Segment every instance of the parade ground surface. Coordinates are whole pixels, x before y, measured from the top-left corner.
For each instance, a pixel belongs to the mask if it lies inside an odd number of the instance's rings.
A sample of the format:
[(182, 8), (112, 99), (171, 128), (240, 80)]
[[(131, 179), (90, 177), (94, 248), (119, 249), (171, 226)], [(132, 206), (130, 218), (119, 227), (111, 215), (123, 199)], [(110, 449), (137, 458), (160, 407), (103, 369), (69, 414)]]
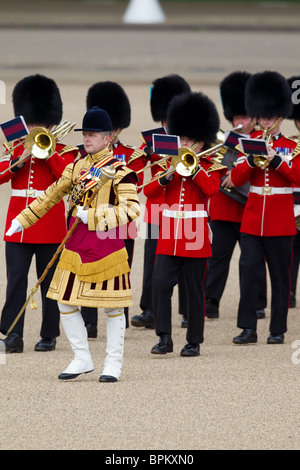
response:
[[(186, 330), (181, 328), (181, 317), (178, 313), (178, 293), (175, 287), (173, 298), (173, 330), (174, 352), (163, 356), (151, 355), (151, 348), (158, 340), (153, 330), (130, 327), (126, 330), (124, 366), (119, 383), (99, 383), (105, 355), (106, 337), (103, 311), (99, 309), (98, 339), (88, 341), (95, 365), (95, 371), (71, 381), (61, 382), (57, 378), (72, 359), (71, 349), (63, 330), (57, 341), (56, 351), (46, 353), (34, 352), (34, 345), (38, 341), (41, 318), (40, 291), (34, 295), (39, 309), (26, 311), (23, 354), (0, 355), (1, 416), (0, 425), (0, 450), (15, 450), (120, 450), (292, 450), (299, 449), (300, 299), (299, 287), (296, 308), (289, 310), (288, 327), (284, 345), (268, 345), (271, 295), (269, 286), (266, 318), (258, 321), (258, 341), (256, 345), (242, 347), (232, 344), (232, 338), (241, 332), (236, 327), (239, 293), (238, 266), (239, 250), (237, 246), (231, 264), (229, 277), (220, 306), (220, 319), (205, 322), (205, 338), (199, 358), (180, 357), (180, 350), (184, 346)], [(0, 34), (2, 49), (0, 67), (1, 91), (0, 122), (13, 118), (11, 95), (15, 83), (28, 74), (41, 73), (54, 78), (59, 85), (64, 105), (64, 119), (80, 123), (84, 113), (87, 89), (96, 81), (111, 80), (120, 82), (130, 98), (132, 110), (132, 125), (120, 135), (124, 143), (139, 147), (141, 130), (156, 127), (151, 118), (149, 103), (150, 85), (155, 78), (177, 72), (189, 81), (194, 91), (203, 91), (214, 100), (219, 110), (223, 131), (231, 127), (223, 117), (218, 89), (219, 82), (226, 74), (236, 70), (261, 71), (266, 69), (279, 71), (287, 77), (300, 73), (299, 58), (299, 3), (245, 4), (162, 3), (168, 21), (160, 25), (126, 25), (121, 21), (127, 3), (93, 1), (79, 2), (19, 2), (9, 1), (4, 7), (1, 1)], [(140, 237), (136, 240), (131, 277), (134, 304), (130, 311), (130, 318), (139, 313), (143, 266), (144, 224), (140, 221)], [(0, 187), (1, 201), (0, 230), (3, 235), (10, 192), (10, 183)], [(0, 308), (4, 305), (6, 284), (5, 263), (5, 244), (0, 241), (1, 276), (0, 281)], [(294, 123), (286, 121), (281, 129), (288, 135), (294, 134)], [(33, 261), (28, 284), (29, 289), (36, 284), (36, 276)], [(65, 143), (78, 144), (78, 132), (65, 137)], [(143, 207), (145, 199), (142, 194), (140, 200)], [(148, 169), (144, 178), (150, 178)]]

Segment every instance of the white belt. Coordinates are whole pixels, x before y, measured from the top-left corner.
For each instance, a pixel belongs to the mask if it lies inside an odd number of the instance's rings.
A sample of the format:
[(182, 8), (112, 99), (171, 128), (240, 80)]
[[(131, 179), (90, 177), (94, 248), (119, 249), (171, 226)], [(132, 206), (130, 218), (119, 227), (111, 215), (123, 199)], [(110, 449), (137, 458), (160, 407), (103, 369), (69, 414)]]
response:
[(252, 186), (251, 184), (250, 188), (250, 192), (261, 195), (266, 195), (285, 194), (292, 194), (293, 192), (293, 188), (291, 187), (268, 187)]
[(28, 197), (35, 198), (41, 195), (45, 191), (40, 190), (30, 189), (12, 189), (12, 196), (19, 197)]
[(197, 211), (179, 211), (164, 209), (163, 214), (163, 216), (173, 218), (181, 218), (185, 219), (190, 218), (197, 218), (206, 217), (208, 216), (206, 211), (201, 210)]

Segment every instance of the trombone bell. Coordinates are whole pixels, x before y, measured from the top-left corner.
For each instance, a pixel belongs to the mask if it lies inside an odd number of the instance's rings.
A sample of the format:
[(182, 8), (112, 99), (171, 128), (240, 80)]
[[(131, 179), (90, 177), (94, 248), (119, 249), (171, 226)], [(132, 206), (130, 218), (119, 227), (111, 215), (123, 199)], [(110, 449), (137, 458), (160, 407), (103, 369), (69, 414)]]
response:
[(178, 174), (182, 176), (190, 176), (194, 174), (198, 166), (199, 161), (195, 152), (191, 149), (187, 147), (180, 147), (178, 151), (178, 155), (172, 157), (172, 164)]
[(35, 157), (39, 159), (47, 159), (52, 155), (55, 150), (56, 146), (56, 140), (51, 132), (46, 129), (42, 127), (37, 127), (32, 129), (26, 137), (25, 142), (25, 148)]

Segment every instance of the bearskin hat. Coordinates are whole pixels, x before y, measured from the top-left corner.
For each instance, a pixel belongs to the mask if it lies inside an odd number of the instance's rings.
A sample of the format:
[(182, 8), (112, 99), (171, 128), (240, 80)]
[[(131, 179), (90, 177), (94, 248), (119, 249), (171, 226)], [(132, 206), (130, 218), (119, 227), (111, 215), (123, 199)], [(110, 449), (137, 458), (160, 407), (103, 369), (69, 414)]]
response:
[(106, 81), (102, 82), (99, 82), (90, 87), (87, 94), (86, 102), (87, 110), (91, 109), (92, 107), (97, 106), (107, 111), (111, 118), (113, 129), (124, 129), (130, 126), (131, 118), (131, 108), (129, 100), (123, 88), (118, 83), (110, 81)]
[(251, 76), (251, 74), (247, 72), (243, 71), (238, 71), (232, 73), (228, 75), (221, 81), (220, 86), (220, 93), (221, 101), (225, 118), (232, 123), (234, 117), (240, 115), (247, 115), (245, 104), (245, 87), (248, 80)]
[(24, 78), (17, 83), (12, 94), (13, 107), (15, 116), (23, 116), (27, 124), (42, 124), (46, 126), (55, 125), (59, 124), (62, 118), (63, 110), (63, 106), (59, 89), (54, 80), (42, 75), (36, 74)]
[(220, 125), (220, 121), (217, 109), (215, 105), (210, 98), (200, 92), (191, 92), (176, 96), (172, 99), (169, 106), (167, 115), (168, 129), (169, 134), (187, 137), (196, 141), (204, 141), (204, 144), (210, 144), (216, 140), (216, 136)]
[(245, 102), (247, 114), (252, 117), (266, 117), (264, 118), (281, 117), (286, 118), (292, 113), (292, 95), (290, 87), (285, 77), (280, 74), (280, 73), (272, 71), (265, 71), (259, 73), (253, 74), (246, 83), (245, 96)]
[(175, 96), (183, 93), (187, 93), (191, 91), (189, 84), (180, 76), (176, 74), (171, 74), (157, 79), (152, 82), (152, 88), (150, 100), (150, 108), (153, 120), (156, 122), (161, 122), (167, 120), (167, 110), (171, 99)]
[[(292, 92), (292, 95), (300, 86), (300, 76), (293, 76), (287, 79), (287, 80)], [(292, 112), (288, 117), (289, 119), (296, 120), (300, 120), (300, 102), (298, 103), (292, 100), (293, 106)], [(298, 95), (299, 97), (299, 93), (297, 93), (297, 101), (299, 100)], [(293, 82), (296, 82), (295, 87), (293, 87)]]

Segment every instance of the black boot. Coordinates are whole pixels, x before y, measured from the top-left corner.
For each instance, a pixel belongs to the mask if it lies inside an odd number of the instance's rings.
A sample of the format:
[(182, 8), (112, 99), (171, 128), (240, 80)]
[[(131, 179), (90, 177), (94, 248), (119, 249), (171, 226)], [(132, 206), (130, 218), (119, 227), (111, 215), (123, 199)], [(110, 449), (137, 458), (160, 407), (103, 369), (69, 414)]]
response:
[(171, 352), (173, 352), (173, 343), (170, 335), (166, 334), (162, 334), (159, 341), (156, 345), (152, 347), (151, 353), (154, 354), (165, 354)]
[(250, 344), (257, 343), (257, 335), (256, 330), (252, 329), (244, 329), (241, 334), (233, 338), (233, 343), (242, 345), (243, 344)]
[(139, 315), (133, 316), (131, 320), (131, 324), (136, 327), (144, 327), (150, 329), (154, 329), (154, 317), (153, 313), (150, 309), (146, 309)]
[(22, 353), (23, 351), (23, 337), (16, 333), (10, 333), (4, 340), (6, 351), (6, 352), (15, 353)]
[(34, 350), (37, 351), (51, 351), (55, 350), (56, 344), (56, 338), (45, 338), (41, 337), (40, 341), (36, 344)]
[(219, 318), (219, 304), (218, 300), (214, 299), (206, 299), (205, 304), (205, 316), (210, 319), (215, 319)]

